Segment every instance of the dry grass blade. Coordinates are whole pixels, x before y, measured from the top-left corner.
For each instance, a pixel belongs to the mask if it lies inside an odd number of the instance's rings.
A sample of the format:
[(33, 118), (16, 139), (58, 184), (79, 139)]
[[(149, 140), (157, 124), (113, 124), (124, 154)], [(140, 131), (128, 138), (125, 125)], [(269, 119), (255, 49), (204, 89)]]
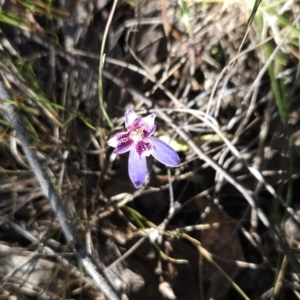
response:
[(218, 264), (214, 261), (212, 256), (206, 249), (202, 247), (200, 242), (196, 241), (187, 235), (188, 234), (183, 233), (182, 236), (186, 239), (197, 245), (198, 248), (201, 255), (210, 263), (216, 268), (219, 269), (217, 270), (223, 274), (223, 275), (230, 283), (236, 289), (243, 299), (248, 300), (249, 300), (249, 298), (234, 281), (228, 276)]

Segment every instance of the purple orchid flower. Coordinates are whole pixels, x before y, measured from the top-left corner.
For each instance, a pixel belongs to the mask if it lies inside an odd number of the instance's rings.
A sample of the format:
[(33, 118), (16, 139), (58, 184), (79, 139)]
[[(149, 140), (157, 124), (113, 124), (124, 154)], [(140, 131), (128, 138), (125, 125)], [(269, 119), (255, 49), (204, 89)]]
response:
[(156, 129), (156, 125), (154, 125), (155, 114), (154, 113), (144, 118), (139, 118), (133, 110), (127, 110), (125, 113), (125, 126), (127, 130), (126, 132), (117, 133), (107, 142), (109, 146), (116, 148), (113, 153), (118, 154), (122, 154), (130, 151), (129, 155), (128, 168), (129, 176), (136, 189), (144, 183), (147, 172), (147, 166), (146, 157), (150, 155), (154, 156), (157, 160), (169, 167), (175, 167), (179, 165), (180, 159), (177, 153), (169, 146), (164, 142), (152, 136)]

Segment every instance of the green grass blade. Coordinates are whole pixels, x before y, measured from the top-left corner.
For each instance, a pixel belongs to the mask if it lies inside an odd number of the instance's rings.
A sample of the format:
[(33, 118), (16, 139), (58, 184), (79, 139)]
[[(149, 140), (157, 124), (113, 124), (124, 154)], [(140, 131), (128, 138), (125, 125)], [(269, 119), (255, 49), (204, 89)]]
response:
[(255, 2), (249, 18), (248, 19), (246, 24), (245, 27), (244, 31), (247, 31), (248, 29), (251, 25), (255, 17), (259, 7), (262, 1), (263, 0), (255, 0)]
[[(268, 73), (271, 81), (272, 91), (273, 91), (277, 107), (282, 121), (284, 125), (286, 125), (288, 120), (289, 107), (288, 102), (287, 95), (287, 91), (284, 82), (284, 78), (276, 79), (275, 66), (276, 66), (277, 73), (278, 72), (280, 72), (282, 64), (277, 60), (271, 62), (268, 68)], [(264, 49), (267, 56), (268, 57), (270, 57), (272, 53), (272, 48), (270, 44), (271, 43), (268, 43), (264, 45)]]

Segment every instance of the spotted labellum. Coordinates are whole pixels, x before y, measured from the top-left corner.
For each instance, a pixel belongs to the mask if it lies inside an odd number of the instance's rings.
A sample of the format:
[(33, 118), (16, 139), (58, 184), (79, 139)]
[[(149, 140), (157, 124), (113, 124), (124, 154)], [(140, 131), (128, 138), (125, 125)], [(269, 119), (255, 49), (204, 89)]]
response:
[(178, 154), (168, 145), (164, 142), (152, 136), (156, 129), (156, 125), (154, 125), (155, 114), (153, 113), (144, 118), (139, 118), (133, 110), (127, 110), (125, 113), (125, 126), (128, 131), (115, 134), (112, 138), (107, 141), (108, 145), (115, 148), (114, 153), (117, 154), (122, 154), (129, 151), (128, 171), (130, 179), (136, 188), (138, 188), (144, 183), (147, 172), (147, 166), (146, 157), (151, 155), (159, 161), (169, 167), (175, 167), (179, 165), (180, 161)]

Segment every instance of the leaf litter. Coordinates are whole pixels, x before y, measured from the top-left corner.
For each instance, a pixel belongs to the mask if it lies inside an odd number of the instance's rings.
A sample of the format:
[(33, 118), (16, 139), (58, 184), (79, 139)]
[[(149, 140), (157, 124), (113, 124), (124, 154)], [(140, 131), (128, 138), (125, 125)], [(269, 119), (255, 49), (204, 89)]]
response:
[[(73, 1), (44, 3), (6, 0), (1, 4), (0, 47), (0, 76), (11, 88), (12, 102), (25, 122), (32, 144), (59, 192), (70, 220), (77, 228), (88, 251), (106, 267), (116, 288), (130, 299), (258, 299), (299, 299), (297, 269), (291, 257), (298, 256), (299, 117), (298, 93), (299, 89), (299, 43), (297, 35), (299, 28), (299, 7), (295, 1), (262, 2), (228, 1), (213, 3), (206, 1), (143, 0), (118, 2), (108, 34), (103, 73), (103, 91), (104, 107), (113, 125), (113, 129), (108, 126), (98, 102), (98, 77), (99, 53), (104, 31), (113, 1)], [(2, 116), (0, 158), (0, 219), (1, 295), (3, 299), (55, 298), (101, 299), (101, 294), (76, 263), (75, 257), (66, 244), (55, 216), (28, 166), (16, 134)], [(155, 137), (163, 137), (165, 142), (176, 146), (181, 162), (180, 167), (169, 169), (155, 160), (147, 159), (148, 174), (143, 186), (136, 190), (128, 177), (128, 156), (114, 155), (106, 141), (124, 128), (124, 112), (129, 109), (144, 117), (152, 113), (157, 115)], [(199, 159), (196, 148), (213, 161)], [(274, 230), (284, 238), (284, 244), (277, 242)], [(217, 170), (212, 161), (223, 168)], [(186, 133), (183, 137), (178, 129)]]

